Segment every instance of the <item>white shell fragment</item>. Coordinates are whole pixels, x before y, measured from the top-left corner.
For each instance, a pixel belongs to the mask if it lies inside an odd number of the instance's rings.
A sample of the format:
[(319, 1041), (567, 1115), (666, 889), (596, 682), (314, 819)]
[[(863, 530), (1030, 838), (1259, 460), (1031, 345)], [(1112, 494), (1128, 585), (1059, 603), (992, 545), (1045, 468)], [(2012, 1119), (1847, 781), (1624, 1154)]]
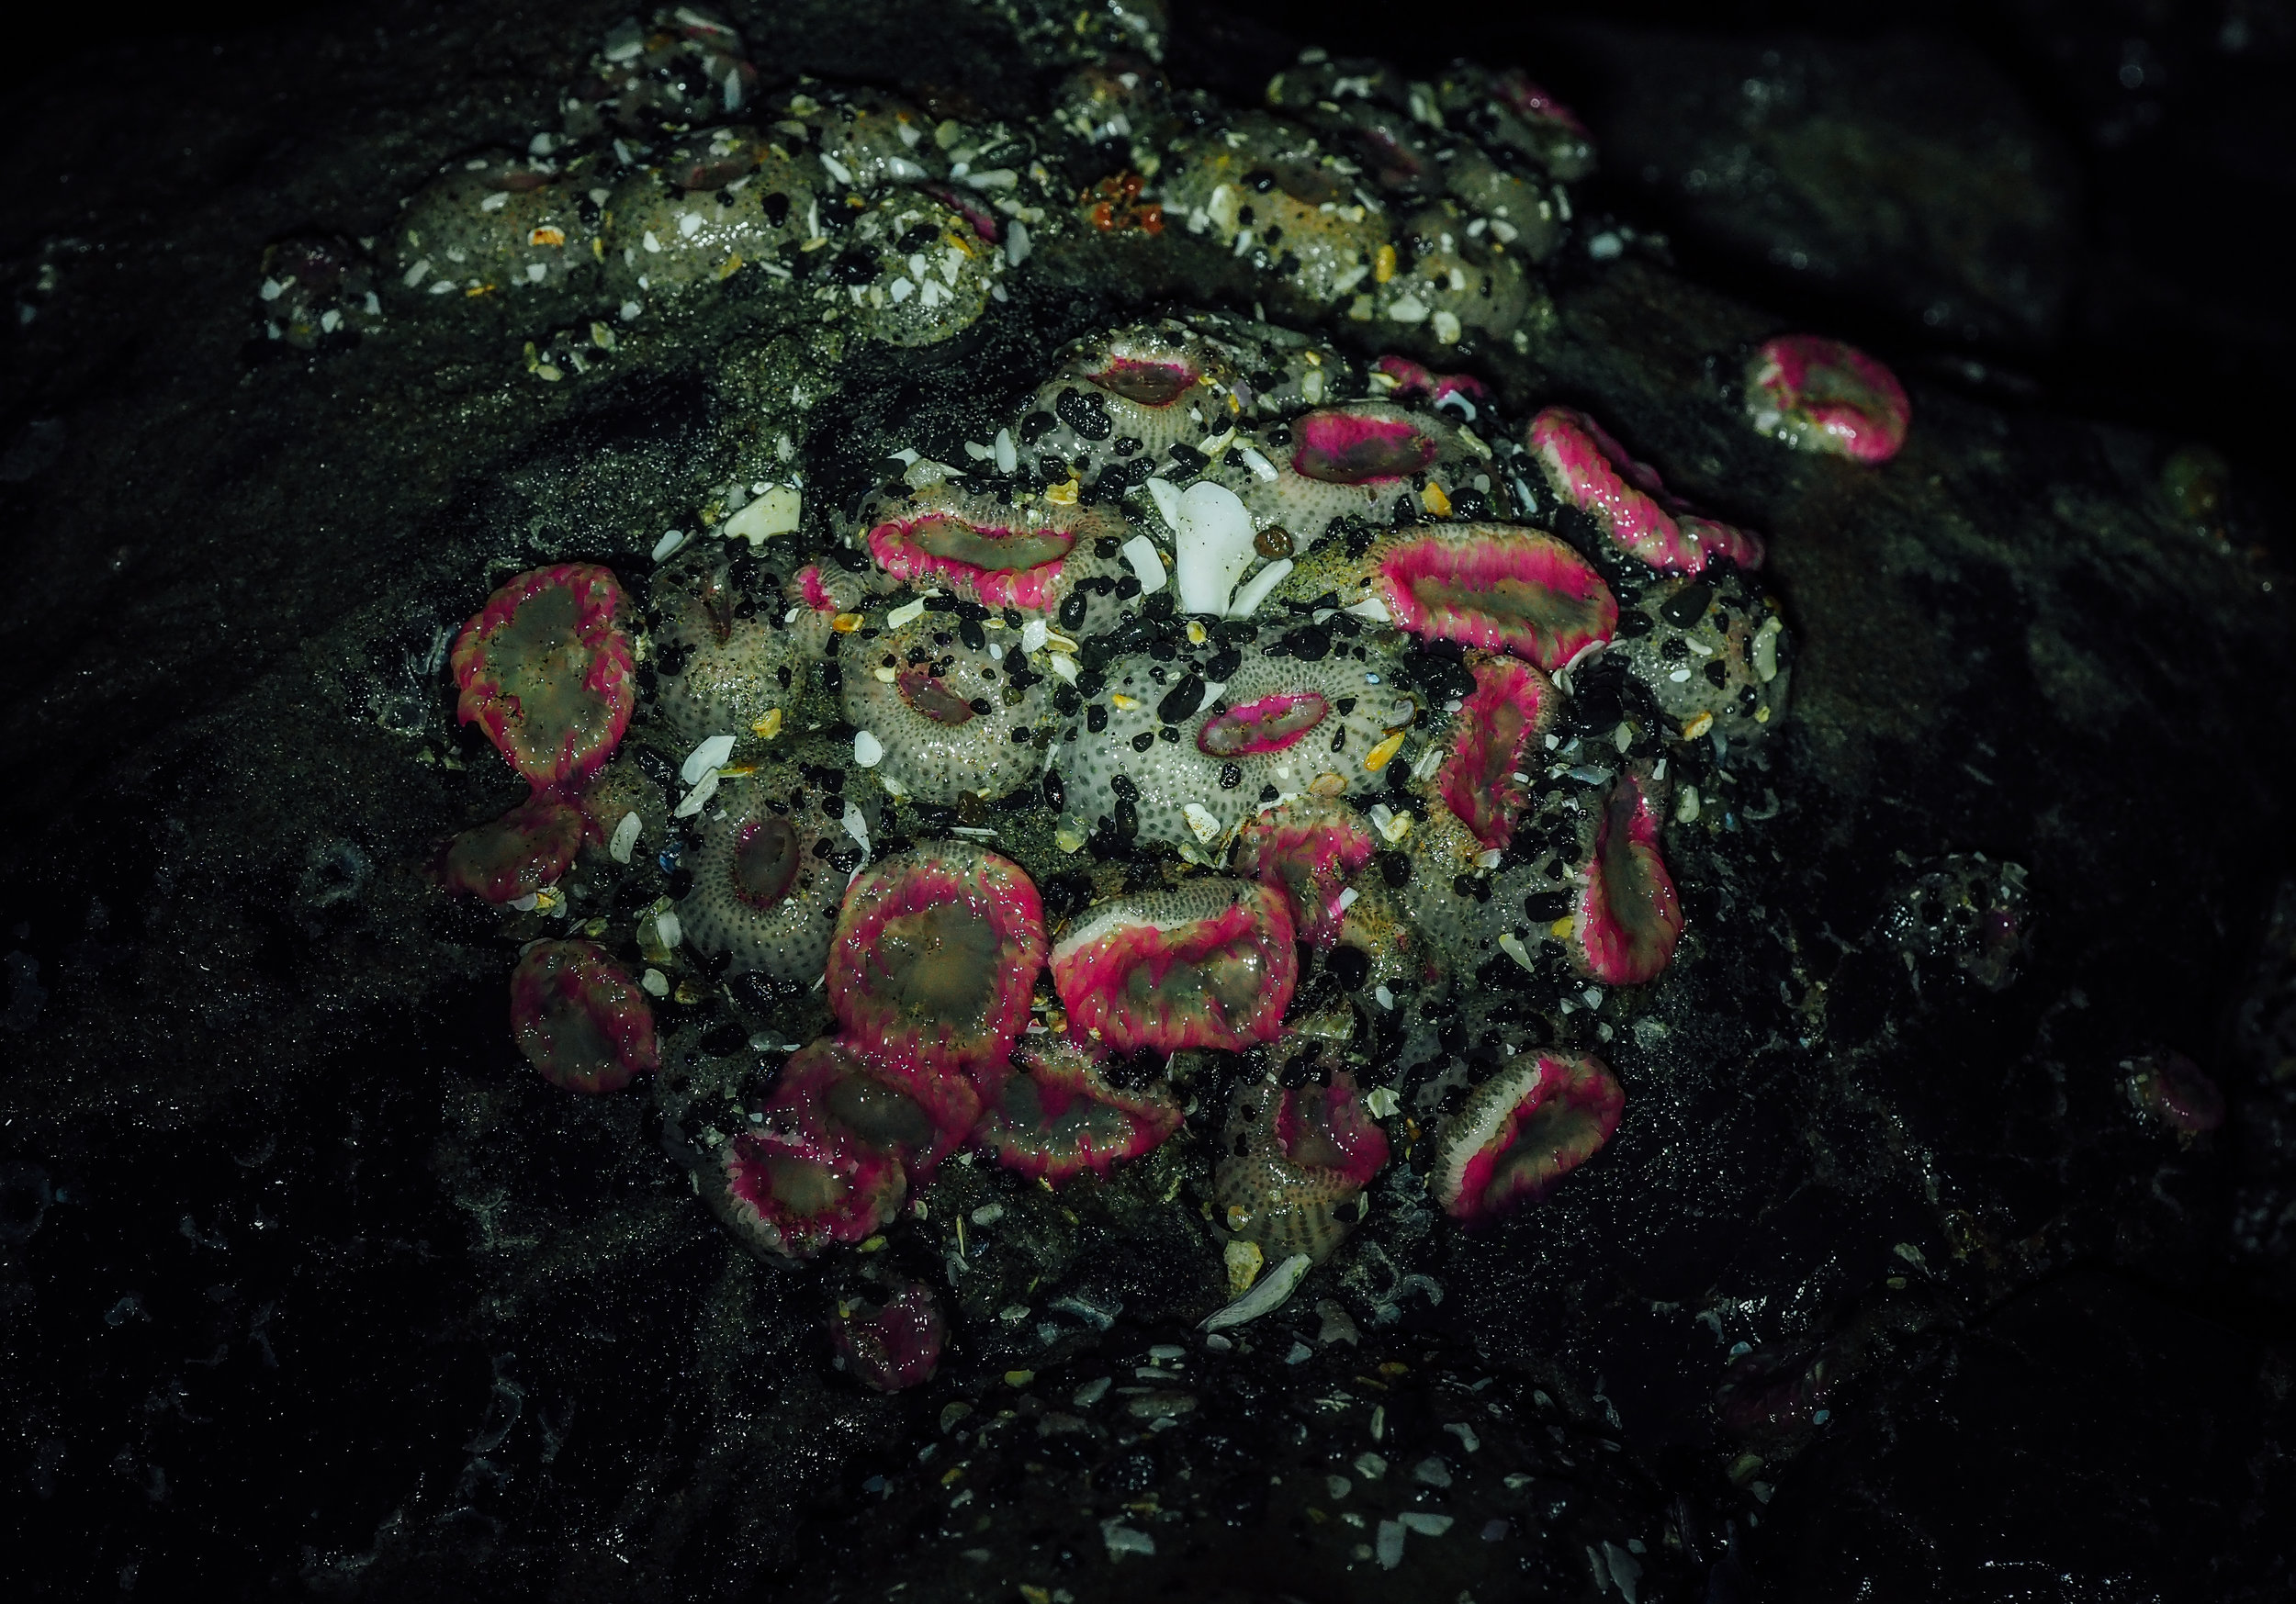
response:
[(681, 769), (681, 779), (690, 786), (698, 784), (705, 774), (722, 768), (731, 757), (736, 742), (735, 736), (728, 735), (715, 735), (703, 740), (684, 760)]
[(673, 554), (685, 544), (689, 537), (686, 532), (673, 529), (665, 533), (651, 549), (651, 560), (658, 563)]
[(1177, 498), (1176, 553), (1178, 605), (1184, 612), (1225, 615), (1237, 581), (1255, 558), (1253, 518), (1235, 493), (1208, 480), (1198, 482)]
[(846, 832), (860, 847), (865, 857), (872, 851), (865, 818), (855, 802), (850, 800), (844, 805), (841, 822)]
[(616, 863), (626, 863), (630, 861), (633, 850), (642, 830), (643, 823), (639, 813), (634, 810), (625, 814), (616, 826), (609, 843), (610, 855)]
[(783, 486), (771, 487), (726, 520), (722, 532), (726, 539), (746, 539), (755, 545), (772, 536), (793, 532), (799, 527), (802, 503), (800, 490)]
[(1153, 542), (1145, 535), (1136, 535), (1123, 544), (1122, 552), (1139, 580), (1143, 594), (1154, 594), (1163, 590), (1167, 581), (1166, 571), (1160, 554)]
[(1307, 1273), (1311, 1262), (1309, 1255), (1301, 1253), (1289, 1256), (1267, 1272), (1251, 1288), (1206, 1318), (1199, 1325), (1199, 1330), (1216, 1330), (1248, 1322), (1276, 1309), (1285, 1303)]
[(889, 629), (900, 629), (914, 622), (922, 615), (926, 609), (926, 600), (920, 597), (892, 610), (887, 613), (886, 625)]
[(1296, 565), (1291, 558), (1286, 557), (1268, 564), (1235, 597), (1226, 611), (1231, 618), (1244, 618), (1252, 616), (1267, 597), (1293, 570)]
[(853, 739), (853, 753), (856, 763), (862, 768), (872, 768), (882, 761), (885, 751), (882, 743), (872, 732), (865, 729), (857, 732)]
[(674, 817), (687, 818), (696, 816), (715, 795), (719, 787), (720, 780), (716, 770), (713, 769), (705, 773), (680, 802), (674, 812)]

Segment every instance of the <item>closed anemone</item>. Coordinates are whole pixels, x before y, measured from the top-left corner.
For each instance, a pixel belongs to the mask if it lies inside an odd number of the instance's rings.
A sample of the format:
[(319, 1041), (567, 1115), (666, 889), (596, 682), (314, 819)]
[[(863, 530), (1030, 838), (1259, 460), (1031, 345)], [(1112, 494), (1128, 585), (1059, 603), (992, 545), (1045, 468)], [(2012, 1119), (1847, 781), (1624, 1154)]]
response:
[(678, 905), (679, 919), (688, 940), (703, 954), (730, 954), (732, 973), (760, 971), (777, 980), (810, 982), (821, 974), (850, 867), (859, 859), (858, 847), (843, 824), (843, 795), (795, 783), (777, 769), (724, 787), (723, 816), (704, 819), (698, 848), (685, 860), (694, 883)]
[(929, 802), (946, 805), (965, 795), (1003, 796), (1035, 780), (1044, 764), (1038, 739), (1050, 746), (1052, 712), (1045, 686), (1032, 676), (1025, 686), (1015, 676), (1023, 670), (1017, 652), (998, 660), (985, 647), (967, 645), (962, 622), (949, 613), (927, 612), (916, 621), (850, 646), (841, 657), (845, 717), (872, 735), (883, 751), (881, 773), (900, 791)]

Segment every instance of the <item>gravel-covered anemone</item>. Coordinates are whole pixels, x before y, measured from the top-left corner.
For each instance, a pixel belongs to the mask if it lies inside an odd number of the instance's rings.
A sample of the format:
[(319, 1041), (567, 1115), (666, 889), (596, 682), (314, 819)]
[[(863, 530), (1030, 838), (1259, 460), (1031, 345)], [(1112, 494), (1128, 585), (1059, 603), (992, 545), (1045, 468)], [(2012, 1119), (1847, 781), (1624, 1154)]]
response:
[(890, 578), (919, 587), (945, 586), (958, 597), (989, 609), (1056, 615), (1065, 627), (1104, 630), (1115, 622), (1114, 579), (1125, 570), (1115, 551), (1131, 533), (1121, 516), (1103, 507), (1036, 504), (1016, 506), (965, 493), (945, 482), (916, 490), (904, 499), (877, 501), (866, 510), (864, 544), (879, 568)]
[(573, 861), (585, 836), (584, 814), (575, 807), (546, 796), (535, 798), (498, 819), (460, 833), (446, 847), (440, 868), (441, 881), (450, 891), (473, 895), (493, 903), (508, 903), (555, 884)]
[(601, 947), (590, 941), (537, 941), (523, 953), (511, 979), (512, 1033), (524, 1056), (547, 1081), (567, 1090), (591, 1093), (612, 1092), (658, 1068), (659, 1055), (651, 1007), (639, 989)]
[(1387, 1136), (1365, 1107), (1351, 1075), (1342, 1070), (1294, 1087), (1274, 1077), (1241, 1091), (1222, 1133), (1222, 1154), (1213, 1176), (1219, 1224), (1278, 1256), (1302, 1251), (1320, 1262), (1365, 1216), (1360, 1194), (1389, 1161)]
[(1485, 1082), (1443, 1124), (1436, 1137), (1428, 1189), (1450, 1216), (1469, 1224), (1491, 1220), (1525, 1202), (1534, 1201), (1602, 1147), (1615, 1130), (1623, 1109), (1624, 1094), (1602, 1061), (1592, 1057), (1539, 1051), (1515, 1058)]
[(1398, 627), (1422, 638), (1517, 656), (1549, 672), (1564, 667), (1588, 647), (1613, 639), (1618, 616), (1615, 598), (1587, 560), (1561, 540), (1536, 529), (1480, 522), (1413, 526), (1376, 540), (1360, 559), (1339, 557), (1317, 567), (1315, 578), (1337, 581), (1341, 600), (1383, 614)]
[(653, 635), (657, 709), (682, 751), (713, 735), (733, 735), (736, 754), (746, 757), (762, 749), (795, 722), (793, 715), (805, 690), (809, 644), (801, 633), (782, 626), (780, 608), (770, 596), (764, 603), (744, 593), (731, 572), (732, 565), (703, 549), (658, 573), (650, 591), (658, 621)]
[(903, 793), (937, 805), (954, 802), (962, 796), (1003, 796), (1035, 780), (1052, 740), (1052, 712), (1048, 687), (1001, 641), (988, 642), (979, 622), (942, 611), (927, 611), (871, 639), (854, 637), (841, 654), (844, 712), (849, 722), (868, 734), (882, 754), (880, 773)]
[(1256, 652), (1238, 657), (1225, 682), (1210, 681), (1195, 667), (1167, 667), (1150, 655), (1122, 659), (1105, 669), (1104, 684), (1063, 734), (1058, 756), (1069, 808), (1088, 825), (1128, 808), (1141, 839), (1211, 847), (1267, 795), (1360, 793), (1384, 784), (1382, 770), (1399, 747), (1395, 737), (1415, 716), (1415, 703), (1399, 690), (1384, 656), (1331, 652), (1316, 659)]
[(1182, 324), (1140, 324), (1080, 342), (1024, 410), (1018, 434), (1019, 447), (1030, 459), (1056, 461), (1089, 487), (1111, 468), (1130, 469), (1159, 462), (1176, 446), (1196, 447), (1229, 426), (1231, 409), (1227, 398), (1238, 366), (1230, 352)]
[(1746, 373), (1746, 402), (1749, 418), (1756, 429), (1806, 452), (1833, 454), (1868, 465), (1886, 462), (1903, 447), (1911, 417), (1907, 391), (1888, 367), (1864, 353), (1843, 342), (1811, 335), (1786, 335), (1767, 342), (1753, 354)]
[(1576, 959), (1590, 976), (1609, 984), (1637, 984), (1654, 979), (1670, 961), (1684, 924), (1679, 901), (1659, 848), (1660, 824), (1641, 779), (1622, 774), (1612, 787), (1597, 822), (1585, 882), (1571, 916)]
[(620, 623), (624, 595), (611, 570), (591, 565), (559, 565), (518, 575), (498, 589), (456, 637), (450, 654), (450, 667), (459, 689), (458, 719), (478, 723), (500, 751), (537, 789), (577, 788), (605, 763), (626, 729), (635, 701), (631, 645)]
[(1036, 888), (1009, 860), (961, 841), (949, 841), (888, 858), (859, 873), (847, 892), (830, 948), (826, 980), (830, 1007), (847, 1032), (895, 1057), (908, 1059), (926, 1071), (992, 1071), (1003, 1064), (1028, 1015), (1034, 980), (1046, 957), (1042, 916)]
[(1661, 572), (1697, 574), (1722, 558), (1745, 570), (1760, 567), (1765, 553), (1759, 538), (1737, 527), (1694, 514), (1668, 492), (1653, 468), (1635, 459), (1591, 417), (1571, 409), (1552, 406), (1536, 416), (1525, 433), (1525, 444), (1558, 498), (1585, 513), (1620, 551)]
[(1276, 1038), (1297, 980), (1297, 957), (1291, 917), (1283, 892), (1256, 883), (1207, 875), (1165, 892), (1120, 899), (1082, 915), (1052, 953), (1052, 978), (1074, 1028), (1120, 1051), (1210, 1047), (1235, 1050)]
[(699, 848), (685, 860), (693, 882), (677, 908), (685, 936), (702, 953), (731, 955), (731, 972), (760, 971), (780, 981), (810, 982), (823, 972), (834, 925), (859, 848), (845, 823), (846, 800), (841, 792), (793, 782), (788, 775), (770, 768), (747, 780), (735, 780), (703, 826)]
[(1232, 850), (1235, 871), (1284, 892), (1299, 939), (1321, 949), (1338, 944), (1346, 911), (1360, 896), (1348, 896), (1348, 881), (1369, 862), (1379, 846), (1362, 817), (1346, 805), (1306, 796), (1263, 813), (1244, 826)]
[(1182, 1111), (1160, 1079), (1130, 1090), (1112, 1084), (1103, 1072), (1109, 1056), (1105, 1050), (1069, 1036), (1025, 1037), (1014, 1054), (1013, 1069), (986, 1098), (973, 1140), (999, 1163), (1024, 1175), (1055, 1184), (1087, 1171), (1104, 1175), (1118, 1163), (1152, 1152), (1179, 1127)]

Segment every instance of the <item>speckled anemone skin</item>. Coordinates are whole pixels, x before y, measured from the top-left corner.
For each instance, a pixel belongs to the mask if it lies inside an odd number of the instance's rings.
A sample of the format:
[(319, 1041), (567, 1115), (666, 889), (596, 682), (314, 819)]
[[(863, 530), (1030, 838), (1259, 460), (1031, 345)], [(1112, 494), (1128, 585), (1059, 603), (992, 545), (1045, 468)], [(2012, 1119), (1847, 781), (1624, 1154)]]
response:
[[(454, 648), (461, 701), (541, 799), (460, 844), (450, 881), (498, 904), (523, 942), (521, 1031), (537, 1067), (567, 1085), (606, 1092), (658, 1062), (663, 1139), (739, 1240), (782, 1265), (904, 1230), (954, 1154), (1045, 1185), (1121, 1186), (1168, 1149), (1200, 1161), (1163, 1196), (1234, 1247), (1340, 1257), (1399, 1152), (1458, 1220), (1483, 1226), (1534, 1202), (1612, 1136), (1629, 1099), (1607, 1064), (1647, 988), (1699, 939), (1670, 858), (1727, 846), (1733, 763), (1784, 719), (1794, 654), (1755, 534), (1694, 510), (1581, 398), (1546, 394), (1496, 358), (1526, 350), (1545, 264), (1571, 239), (1570, 187), (1593, 163), (1582, 127), (1526, 79), (1463, 65), (1420, 84), (1375, 63), (1302, 58), (1247, 112), (1099, 62), (1058, 83), (1041, 118), (968, 122), (875, 90), (760, 89), (737, 31), (681, 11), (592, 65), (564, 130), (525, 158), (478, 153), (418, 193), (389, 271), (390, 315), (465, 320), (523, 306), (555, 328), (527, 350), (538, 383), (581, 379), (629, 341), (740, 308), (818, 364), (726, 378), (733, 476), (641, 556), (545, 566), (500, 584)], [(1057, 335), (1027, 365), (976, 376), (961, 428), (910, 414), (876, 356), (930, 365), (960, 333), (1021, 337), (1044, 261), (1124, 263), (1158, 313)], [(1749, 416), (1784, 443), (1875, 462), (1904, 439), (1903, 389), (1862, 353), (1789, 336), (1749, 366)], [(929, 1288), (907, 1287), (901, 1343), (874, 1299), (840, 1303), (838, 1351), (870, 1386), (907, 1386), (931, 1372), (941, 1317)], [(1075, 142), (1120, 102), (1142, 172)]]

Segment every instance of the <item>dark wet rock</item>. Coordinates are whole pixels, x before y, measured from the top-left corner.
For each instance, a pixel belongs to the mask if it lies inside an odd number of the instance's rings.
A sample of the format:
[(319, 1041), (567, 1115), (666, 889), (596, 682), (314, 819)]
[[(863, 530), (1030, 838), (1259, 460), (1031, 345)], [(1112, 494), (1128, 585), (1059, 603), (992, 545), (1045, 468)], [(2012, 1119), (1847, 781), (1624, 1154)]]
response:
[(1602, 89), (1590, 105), (1606, 166), (1622, 184), (1645, 191), (1687, 250), (1723, 260), (1779, 295), (1815, 296), (1914, 327), (1984, 343), (2045, 344), (2063, 328), (2072, 296), (2080, 197), (2070, 155), (2002, 72), (1969, 47), (1908, 34), (1858, 41), (1789, 36), (1751, 41), (1696, 34), (1585, 29), (1564, 37), (1598, 66)]

